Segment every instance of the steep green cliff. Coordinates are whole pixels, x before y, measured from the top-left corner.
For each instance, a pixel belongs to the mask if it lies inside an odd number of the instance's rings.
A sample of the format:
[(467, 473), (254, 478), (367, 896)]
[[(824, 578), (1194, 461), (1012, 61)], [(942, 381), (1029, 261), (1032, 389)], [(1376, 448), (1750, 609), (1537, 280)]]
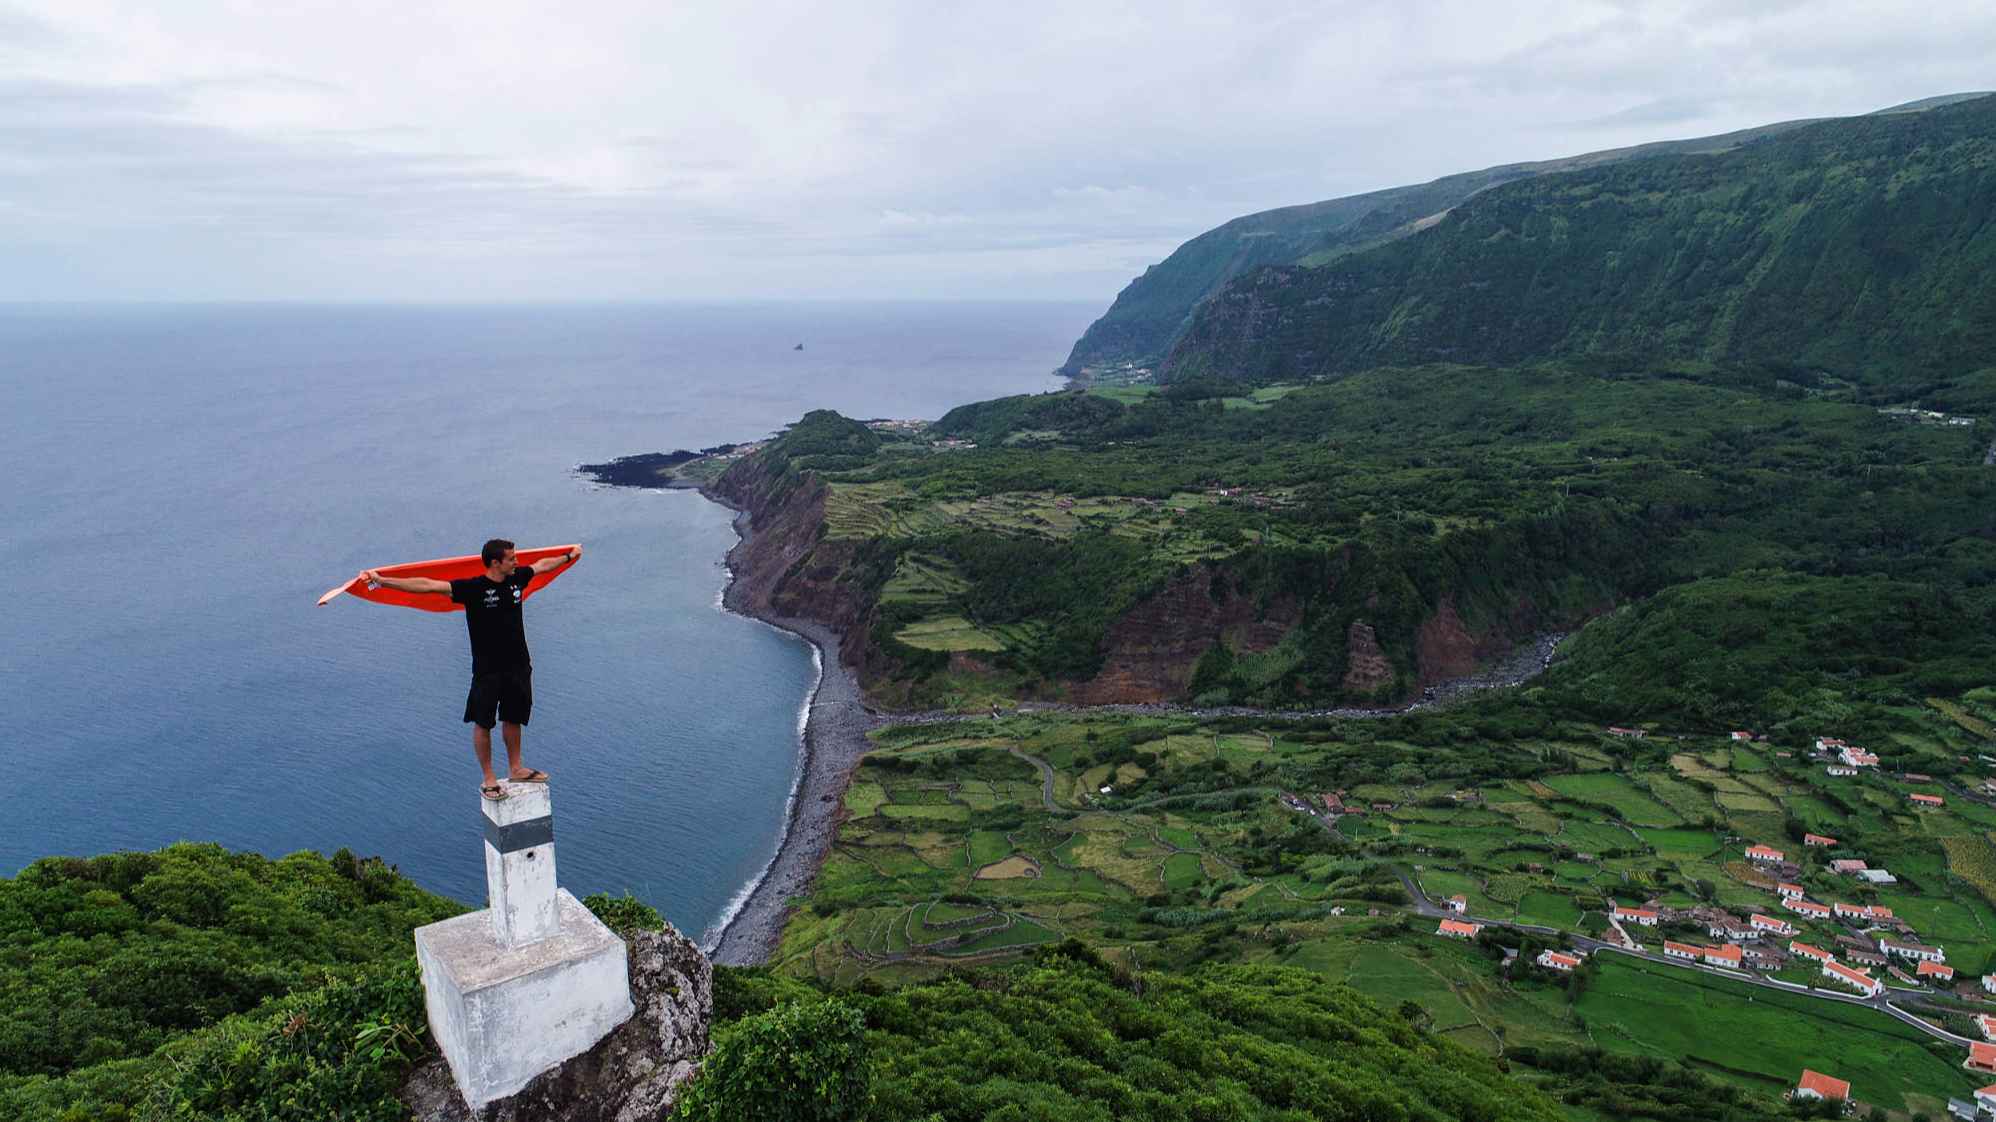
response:
[(1201, 306), (1164, 365), (1165, 380), (1205, 375), (1245, 381), (1270, 381), (1429, 361), (1504, 363), (1583, 355), (1611, 365), (1677, 361), (1762, 365), (1859, 383), (1886, 397), (1923, 393), (1988, 364), (1996, 333), (1996, 222), (1996, 97), (1926, 111), (1822, 122), (1710, 156), (1659, 156), (1517, 182), (1479, 194), (1419, 235), (1320, 267), (1284, 266), (1241, 276)]

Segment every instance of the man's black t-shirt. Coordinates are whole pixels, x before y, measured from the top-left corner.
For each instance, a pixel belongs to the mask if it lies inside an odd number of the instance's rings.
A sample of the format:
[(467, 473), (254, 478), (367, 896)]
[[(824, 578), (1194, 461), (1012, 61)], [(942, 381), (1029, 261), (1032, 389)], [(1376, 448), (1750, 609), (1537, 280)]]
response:
[(450, 582), (452, 601), (464, 606), (473, 658), (472, 674), (477, 675), (531, 668), (524, 632), (522, 606), (525, 591), (533, 576), (530, 567), (520, 565), (504, 582), (493, 582), (483, 575)]

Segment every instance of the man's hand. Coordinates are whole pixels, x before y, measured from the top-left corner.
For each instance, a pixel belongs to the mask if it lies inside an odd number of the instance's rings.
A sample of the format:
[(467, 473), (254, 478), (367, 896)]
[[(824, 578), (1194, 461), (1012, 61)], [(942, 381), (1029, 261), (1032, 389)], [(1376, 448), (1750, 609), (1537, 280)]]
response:
[(582, 547), (578, 544), (571, 549), (568, 554), (566, 560), (570, 563), (578, 561), (582, 554)]
[(359, 578), (370, 586), (375, 586), (379, 584), (380, 580), (380, 576), (377, 570), (367, 569), (359, 572)]

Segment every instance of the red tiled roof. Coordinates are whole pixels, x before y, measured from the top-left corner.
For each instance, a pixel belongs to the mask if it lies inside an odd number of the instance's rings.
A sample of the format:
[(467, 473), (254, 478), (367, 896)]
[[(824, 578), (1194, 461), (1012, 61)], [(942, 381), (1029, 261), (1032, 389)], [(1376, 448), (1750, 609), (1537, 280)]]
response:
[(1870, 989), (1879, 983), (1868, 975), (1850, 968), (1840, 963), (1829, 961), (1824, 964), (1825, 971), (1866, 989)]
[(1850, 1083), (1804, 1068), (1797, 1089), (1813, 1092), (1826, 1099), (1836, 1099), (1849, 1100)]
[(1916, 974), (1920, 976), (1937, 975), (1946, 978), (1951, 978), (1954, 972), (1953, 968), (1940, 963), (1933, 962), (1929, 960), (1921, 960), (1916, 967)]
[(1722, 946), (1704, 948), (1704, 957), (1728, 961), (1736, 964), (1741, 960), (1742, 950), (1738, 945), (1729, 944)]
[(1666, 940), (1663, 945), (1666, 952), (1676, 952), (1690, 955), (1694, 957), (1701, 955), (1703, 950), (1700, 946), (1675, 942)]
[(1790, 948), (1792, 952), (1816, 959), (1827, 963), (1833, 961), (1834, 955), (1830, 952), (1811, 945), (1798, 942), (1791, 942)]
[(1968, 1064), (1984, 1068), (1996, 1067), (1996, 1044), (1974, 1042), (1969, 1045), (1969, 1057)]
[(1437, 933), (1474, 936), (1481, 930), (1479, 925), (1444, 919), (1440, 923)]

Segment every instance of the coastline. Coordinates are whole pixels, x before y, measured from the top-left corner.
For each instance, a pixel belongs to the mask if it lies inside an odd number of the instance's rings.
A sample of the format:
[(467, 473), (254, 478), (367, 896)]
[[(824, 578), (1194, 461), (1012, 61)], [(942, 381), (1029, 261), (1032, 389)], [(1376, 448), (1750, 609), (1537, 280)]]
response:
[(743, 605), (736, 558), (754, 537), (749, 514), (704, 488), (685, 487), (735, 512), (734, 525), (740, 540), (727, 553), (728, 582), (722, 594), (723, 608), (795, 635), (814, 647), (819, 668), (818, 680), (807, 700), (797, 783), (792, 791), (777, 852), (717, 933), (703, 937), (703, 948), (716, 964), (761, 965), (776, 951), (790, 908), (789, 900), (808, 892), (834, 836), (849, 775), (869, 746), (867, 734), (881, 722), (863, 704), (856, 674), (840, 662), (838, 633), (815, 621), (760, 613)]

